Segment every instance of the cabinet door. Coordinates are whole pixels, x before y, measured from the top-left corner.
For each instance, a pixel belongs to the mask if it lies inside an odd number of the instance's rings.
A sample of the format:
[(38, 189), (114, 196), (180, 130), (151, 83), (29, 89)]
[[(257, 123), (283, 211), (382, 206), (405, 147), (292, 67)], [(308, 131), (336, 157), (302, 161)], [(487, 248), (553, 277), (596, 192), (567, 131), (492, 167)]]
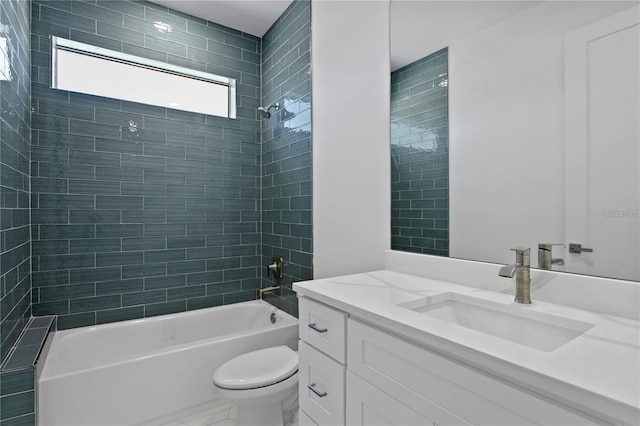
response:
[(350, 372), (347, 372), (346, 417), (346, 424), (350, 426), (392, 426), (396, 425), (411, 426), (431, 426), (435, 424), (432, 420), (422, 416), (367, 382)]
[(301, 408), (299, 411), (299, 426), (317, 426), (317, 422), (316, 424)]
[(600, 425), (608, 423), (530, 392), (419, 346), (397, 338), (387, 333), (349, 318), (348, 325), (348, 366), (349, 370), (381, 389), (399, 399), (417, 411), (434, 419), (438, 424), (468, 424), (492, 426), (539, 425)]
[(344, 424), (345, 367), (309, 345), (305, 341), (300, 341), (299, 346), (299, 401), (300, 407), (317, 425), (340, 425)]

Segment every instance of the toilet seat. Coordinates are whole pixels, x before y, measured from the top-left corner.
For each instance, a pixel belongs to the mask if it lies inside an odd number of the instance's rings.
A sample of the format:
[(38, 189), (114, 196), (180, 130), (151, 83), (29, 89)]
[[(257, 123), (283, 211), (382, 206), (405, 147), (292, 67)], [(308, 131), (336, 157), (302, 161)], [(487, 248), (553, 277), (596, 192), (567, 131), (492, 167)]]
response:
[(253, 389), (268, 386), (282, 381), (290, 377), (298, 371), (298, 353), (283, 345), (283, 346), (272, 347), (251, 352), (241, 355), (228, 361), (217, 369), (214, 373), (213, 378), (215, 385), (224, 389)]

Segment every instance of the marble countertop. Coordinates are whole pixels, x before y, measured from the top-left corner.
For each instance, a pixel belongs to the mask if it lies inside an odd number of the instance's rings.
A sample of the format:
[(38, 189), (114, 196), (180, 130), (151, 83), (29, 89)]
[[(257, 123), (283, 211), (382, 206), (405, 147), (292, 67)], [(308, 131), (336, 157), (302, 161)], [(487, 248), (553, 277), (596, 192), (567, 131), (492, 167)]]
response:
[[(588, 413), (599, 413), (629, 424), (639, 424), (640, 417), (640, 321), (534, 300), (531, 305), (513, 304), (514, 295), (386, 270), (372, 272), (296, 283), (292, 286), (299, 296), (308, 297), (343, 311), (354, 317), (474, 366), (516, 384)], [(495, 304), (513, 305), (536, 314), (547, 314), (571, 321), (579, 321), (593, 326), (574, 339), (552, 350), (539, 350), (452, 323), (430, 317), (398, 305), (448, 292), (468, 296)]]

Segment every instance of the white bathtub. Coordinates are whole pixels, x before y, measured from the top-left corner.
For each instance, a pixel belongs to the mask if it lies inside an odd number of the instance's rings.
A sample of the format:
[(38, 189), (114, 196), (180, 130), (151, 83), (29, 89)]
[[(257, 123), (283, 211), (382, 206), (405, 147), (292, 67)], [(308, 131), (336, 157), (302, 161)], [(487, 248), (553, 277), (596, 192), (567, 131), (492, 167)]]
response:
[[(43, 426), (64, 425), (119, 426), (141, 424), (156, 424), (160, 421), (169, 421), (213, 400), (212, 375), (215, 369), (226, 361), (242, 353), (276, 345), (285, 344), (297, 351), (298, 328), (297, 319), (263, 301), (252, 301), (183, 313), (56, 332), (51, 339), (51, 345), (43, 365), (39, 367), (38, 388), (38, 425)], [(274, 312), (277, 321), (272, 325), (270, 317)]]

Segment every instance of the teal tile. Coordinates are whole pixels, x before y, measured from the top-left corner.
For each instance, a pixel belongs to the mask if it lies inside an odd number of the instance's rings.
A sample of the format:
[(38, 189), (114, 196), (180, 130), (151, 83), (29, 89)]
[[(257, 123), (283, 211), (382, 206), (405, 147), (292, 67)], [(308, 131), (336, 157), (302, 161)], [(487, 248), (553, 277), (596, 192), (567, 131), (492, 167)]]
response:
[(33, 287), (41, 287), (53, 285), (63, 285), (69, 283), (69, 270), (64, 270), (62, 271), (54, 271), (38, 272), (34, 271), (32, 274), (32, 283)]
[(186, 287), (186, 275), (170, 275), (172, 276), (157, 277), (153, 277), (145, 278), (144, 286), (145, 290), (154, 290), (171, 288), (178, 287)]
[(3, 372), (1, 373), (0, 388), (1, 395), (8, 395), (33, 390), (35, 385), (34, 381), (35, 379), (35, 370), (32, 368), (27, 368), (20, 370)]
[(121, 267), (101, 267), (99, 268), (91, 268), (75, 269), (70, 271), (70, 283), (73, 284), (85, 283), (116, 280), (121, 278)]
[(38, 194), (38, 207), (46, 209), (90, 209), (94, 208), (94, 197), (90, 195), (75, 195), (53, 194)]
[(120, 155), (115, 153), (95, 152), (75, 150), (69, 151), (69, 162), (71, 163), (89, 165), (107, 167), (120, 167)]
[(23, 416), (16, 417), (10, 418), (12, 419), (2, 420), (1, 426), (36, 426), (35, 412), (30, 414), (22, 415)]
[(193, 310), (206, 308), (218, 306), (222, 305), (223, 301), (223, 297), (220, 295), (215, 296), (211, 296), (191, 298), (187, 300), (187, 310)]
[(40, 20), (45, 22), (83, 31), (90, 32), (94, 30), (96, 25), (94, 19), (90, 19), (45, 6), (46, 5), (40, 5)]
[(189, 260), (202, 259), (206, 259), (222, 257), (223, 251), (222, 247), (204, 247), (200, 248), (187, 248), (187, 259)]
[(197, 235), (193, 236), (189, 236), (167, 237), (167, 248), (171, 249), (180, 248), (184, 248), (205, 247), (206, 243), (206, 239), (204, 235)]
[(175, 224), (144, 224), (144, 233), (145, 237), (177, 236), (182, 236), (186, 234), (185, 224), (181, 223)]
[(94, 254), (74, 254), (72, 255), (62, 255), (40, 256), (39, 259), (39, 270), (43, 271), (48, 270), (74, 269), (91, 267), (95, 266)]
[(186, 300), (179, 300), (165, 303), (151, 304), (145, 305), (145, 317), (149, 317), (168, 314), (177, 313), (186, 311)]
[(90, 311), (104, 310), (121, 307), (121, 295), (107, 295), (105, 296), (99, 296), (70, 300), (70, 313), (78, 313)]
[(243, 268), (239, 269), (228, 269), (224, 270), (224, 281), (231, 281), (252, 278), (256, 278), (257, 274), (256, 268)]
[(256, 290), (247, 290), (249, 291), (244, 291), (229, 293), (223, 295), (224, 304), (228, 304), (237, 303), (254, 300), (256, 297)]
[(69, 192), (68, 184), (68, 180), (64, 179), (46, 178), (31, 178), (32, 190), (33, 192), (44, 193), (57, 193), (64, 194)]
[(141, 291), (132, 293), (122, 294), (122, 306), (129, 306), (142, 305), (154, 303), (165, 302), (167, 301), (167, 294), (165, 289), (159, 289), (161, 290), (145, 291)]
[(147, 263), (149, 264), (140, 265), (122, 266), (122, 279), (137, 278), (159, 276), (166, 275), (166, 263)]
[(149, 237), (144, 237), (140, 238), (122, 238), (122, 251), (147, 250), (153, 250), (164, 249), (168, 248), (168, 243), (166, 238), (162, 237), (157, 237), (153, 238)]
[(35, 407), (34, 408), (35, 400), (35, 393), (33, 390), (20, 393), (4, 396), (0, 400), (0, 419), (9, 419), (13, 417), (23, 416), (24, 415), (34, 413)]
[(45, 241), (32, 241), (32, 255), (37, 256), (37, 255), (56, 254), (69, 254), (69, 240), (49, 240)]
[(100, 6), (117, 11), (122, 13), (140, 18), (144, 18), (144, 5), (139, 3), (124, 1), (102, 0), (98, 0), (97, 3)]
[(143, 198), (135, 196), (120, 196), (100, 195), (95, 196), (95, 205), (97, 209), (104, 209), (111, 210), (115, 209), (128, 210), (141, 210), (143, 207)]
[(124, 167), (120, 168), (110, 167), (95, 167), (95, 176), (96, 180), (104, 180), (126, 182), (143, 182), (143, 170), (138, 168)]
[(123, 252), (121, 253), (97, 253), (95, 262), (97, 267), (113, 266), (134, 265), (139, 265), (143, 263), (143, 252)]
[(141, 318), (144, 316), (144, 306), (132, 306), (134, 307), (116, 309), (100, 311), (96, 312), (96, 324), (102, 324), (123, 321), (131, 320)]
[(36, 345), (42, 345), (43, 342), (49, 330), (41, 328), (42, 329), (30, 329), (24, 332), (18, 343), (18, 347)]
[(186, 274), (200, 272), (204, 272), (206, 269), (206, 264), (204, 260), (193, 260), (191, 261), (175, 262), (171, 262), (167, 264), (167, 275)]
[[(7, 361), (3, 368), (6, 370), (18, 369), (21, 368), (32, 367), (35, 363), (35, 361), (39, 353), (41, 347), (40, 343), (35, 345), (30, 345), (20, 346), (16, 348)], [(15, 415), (26, 414), (24, 413), (12, 414)]]
[(42, 316), (40, 317), (34, 317), (29, 327), (30, 329), (41, 328), (45, 328), (49, 329), (54, 321), (55, 321), (55, 317), (53, 316)]
[(89, 253), (112, 252), (117, 252), (121, 251), (121, 240), (118, 238), (99, 238), (97, 239), (93, 239), (73, 240), (69, 241), (70, 247), (70, 252), (73, 254), (83, 253), (85, 254)]
[(38, 176), (46, 178), (93, 178), (94, 174), (94, 167), (90, 166), (72, 164), (40, 162), (38, 168)]
[[(136, 31), (125, 29), (118, 25), (113, 25), (102, 22), (97, 22), (97, 34), (108, 38), (136, 45), (142, 45), (144, 42), (144, 34)], [(133, 3), (127, 2), (120, 2), (108, 0), (98, 2), (105, 4), (107, 7), (111, 5), (120, 4), (130, 5)]]
[(83, 238), (91, 238), (95, 237), (95, 225), (77, 225), (41, 225), (40, 230), (40, 239), (60, 239)]
[(122, 210), (122, 222), (126, 224), (131, 223), (136, 224), (140, 224), (163, 223), (167, 222), (167, 214), (169, 213), (164, 210)]
[(108, 223), (114, 224), (120, 222), (120, 210), (71, 210), (69, 213), (69, 221), (73, 224), (85, 224)]
[(168, 195), (166, 189), (166, 184), (150, 183), (146, 183), (122, 182), (121, 187), (122, 195), (141, 196), (163, 196)]
[(82, 285), (65, 285), (44, 287), (40, 289), (40, 302), (44, 303), (56, 301), (64, 301), (76, 298), (94, 296), (95, 292), (93, 285), (80, 284)]
[(78, 1), (72, 1), (71, 4), (72, 5), (71, 10), (73, 14), (103, 22), (109, 23), (115, 25), (122, 25), (123, 19), (123, 15), (122, 13), (109, 8), (102, 7), (87, 3)]
[(96, 316), (95, 312), (85, 312), (87, 313), (82, 313), (67, 315), (59, 315), (57, 322), (57, 326), (58, 330), (62, 330), (75, 328), (96, 325), (95, 315)]
[(123, 294), (123, 306), (125, 306), (124, 299), (124, 294), (137, 292), (142, 291), (143, 287), (143, 281), (140, 277), (136, 279), (126, 279), (113, 281), (109, 281), (96, 283), (96, 295), (119, 294)]
[(127, 237), (131, 238), (142, 237), (144, 234), (144, 225), (140, 224), (96, 224), (96, 238), (110, 238)]
[(202, 297), (206, 296), (206, 289), (205, 285), (200, 285), (198, 286), (191, 286), (183, 288), (171, 288), (167, 289), (167, 301), (181, 300)]

